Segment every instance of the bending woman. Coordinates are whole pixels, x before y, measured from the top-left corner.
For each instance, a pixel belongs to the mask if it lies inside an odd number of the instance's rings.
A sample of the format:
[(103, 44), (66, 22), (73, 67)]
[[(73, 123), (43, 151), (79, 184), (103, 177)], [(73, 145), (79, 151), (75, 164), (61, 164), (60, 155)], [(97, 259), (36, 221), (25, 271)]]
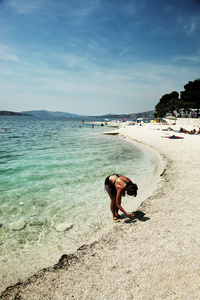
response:
[(136, 184), (134, 183), (128, 178), (122, 175), (117, 174), (113, 174), (113, 175), (108, 176), (105, 181), (105, 187), (110, 197), (111, 201), (110, 208), (113, 215), (113, 219), (115, 222), (119, 222), (119, 220), (117, 220), (121, 217), (119, 216), (118, 211), (120, 210), (129, 217), (134, 217), (134, 213), (127, 213), (123, 208), (121, 205), (121, 198), (125, 196), (126, 191), (128, 195), (136, 197), (138, 188)]

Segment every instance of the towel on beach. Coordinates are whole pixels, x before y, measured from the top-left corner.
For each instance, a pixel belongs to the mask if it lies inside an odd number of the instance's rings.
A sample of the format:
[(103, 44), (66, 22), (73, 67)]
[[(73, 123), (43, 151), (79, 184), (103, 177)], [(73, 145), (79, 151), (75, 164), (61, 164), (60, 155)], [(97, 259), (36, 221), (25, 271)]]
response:
[(166, 138), (173, 139), (185, 139), (182, 137), (173, 135)]

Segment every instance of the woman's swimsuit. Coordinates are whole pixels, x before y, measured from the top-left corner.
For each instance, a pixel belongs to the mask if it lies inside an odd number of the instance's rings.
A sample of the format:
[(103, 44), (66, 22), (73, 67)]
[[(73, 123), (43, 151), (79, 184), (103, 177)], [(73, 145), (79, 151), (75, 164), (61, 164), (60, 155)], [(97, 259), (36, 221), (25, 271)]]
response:
[[(105, 183), (105, 188), (106, 186), (109, 190), (112, 197), (116, 197), (117, 192), (116, 189), (115, 185), (117, 178), (121, 177), (121, 175), (117, 174), (114, 174), (110, 175), (106, 178)], [(115, 175), (116, 175), (116, 179), (114, 180), (114, 184), (110, 182), (109, 177), (114, 175)], [(126, 180), (122, 180), (127, 184), (128, 182)]]
[[(117, 176), (114, 182), (114, 185), (115, 187), (115, 183), (117, 179), (118, 178), (122, 176), (118, 174), (112, 174)], [(128, 182), (126, 180), (122, 180), (127, 184)], [(109, 177), (112, 176), (111, 174)]]

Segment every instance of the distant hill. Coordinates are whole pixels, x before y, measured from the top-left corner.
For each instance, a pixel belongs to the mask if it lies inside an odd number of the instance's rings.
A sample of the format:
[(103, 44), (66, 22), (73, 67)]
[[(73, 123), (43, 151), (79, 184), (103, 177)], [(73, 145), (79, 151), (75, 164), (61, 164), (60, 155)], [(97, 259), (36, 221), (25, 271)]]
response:
[(7, 111), (1, 111), (0, 109), (0, 115), (15, 116), (30, 116), (30, 114), (23, 113), (21, 112), (22, 113), (17, 112)]
[(137, 118), (152, 119), (154, 118), (153, 114), (154, 110), (139, 113), (123, 114), (110, 114), (94, 116), (87, 116), (75, 114), (71, 114), (71, 113), (57, 111), (55, 112), (44, 110), (32, 110), (30, 111), (15, 112), (9, 111), (0, 111), (0, 115), (21, 116), (32, 116), (44, 118), (56, 117), (59, 118), (65, 117), (66, 118), (88, 118), (107, 119), (122, 119), (122, 118), (134, 120)]
[(65, 117), (71, 118), (76, 117), (82, 117), (81, 115), (66, 113), (68, 112), (62, 112), (58, 111), (54, 112), (45, 110), (33, 110), (31, 111), (22, 111), (21, 113), (25, 114), (29, 114), (36, 117)]

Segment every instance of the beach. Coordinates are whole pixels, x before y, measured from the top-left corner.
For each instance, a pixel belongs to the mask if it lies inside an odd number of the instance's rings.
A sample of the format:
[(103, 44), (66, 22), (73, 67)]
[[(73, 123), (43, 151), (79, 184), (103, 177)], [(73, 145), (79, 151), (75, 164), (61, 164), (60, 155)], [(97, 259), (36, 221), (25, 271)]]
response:
[[(91, 244), (80, 247), (78, 251), (70, 255), (63, 255), (58, 264), (42, 270), (24, 282), (8, 288), (1, 294), (1, 299), (111, 299), (199, 299), (200, 293), (200, 216), (199, 199), (200, 189), (199, 185), (200, 165), (199, 151), (200, 147), (200, 135), (191, 135), (177, 132), (182, 127), (190, 130), (200, 125), (198, 120), (178, 120), (175, 125), (146, 124), (130, 126), (122, 124), (114, 131), (122, 137), (143, 145), (160, 154), (163, 160), (163, 169), (160, 175), (160, 179), (155, 189), (149, 196), (137, 209), (144, 214), (138, 214), (131, 220), (124, 218), (109, 231), (96, 241)], [(172, 135), (183, 137), (183, 139), (168, 139)], [(170, 126), (174, 131), (167, 130)]]

